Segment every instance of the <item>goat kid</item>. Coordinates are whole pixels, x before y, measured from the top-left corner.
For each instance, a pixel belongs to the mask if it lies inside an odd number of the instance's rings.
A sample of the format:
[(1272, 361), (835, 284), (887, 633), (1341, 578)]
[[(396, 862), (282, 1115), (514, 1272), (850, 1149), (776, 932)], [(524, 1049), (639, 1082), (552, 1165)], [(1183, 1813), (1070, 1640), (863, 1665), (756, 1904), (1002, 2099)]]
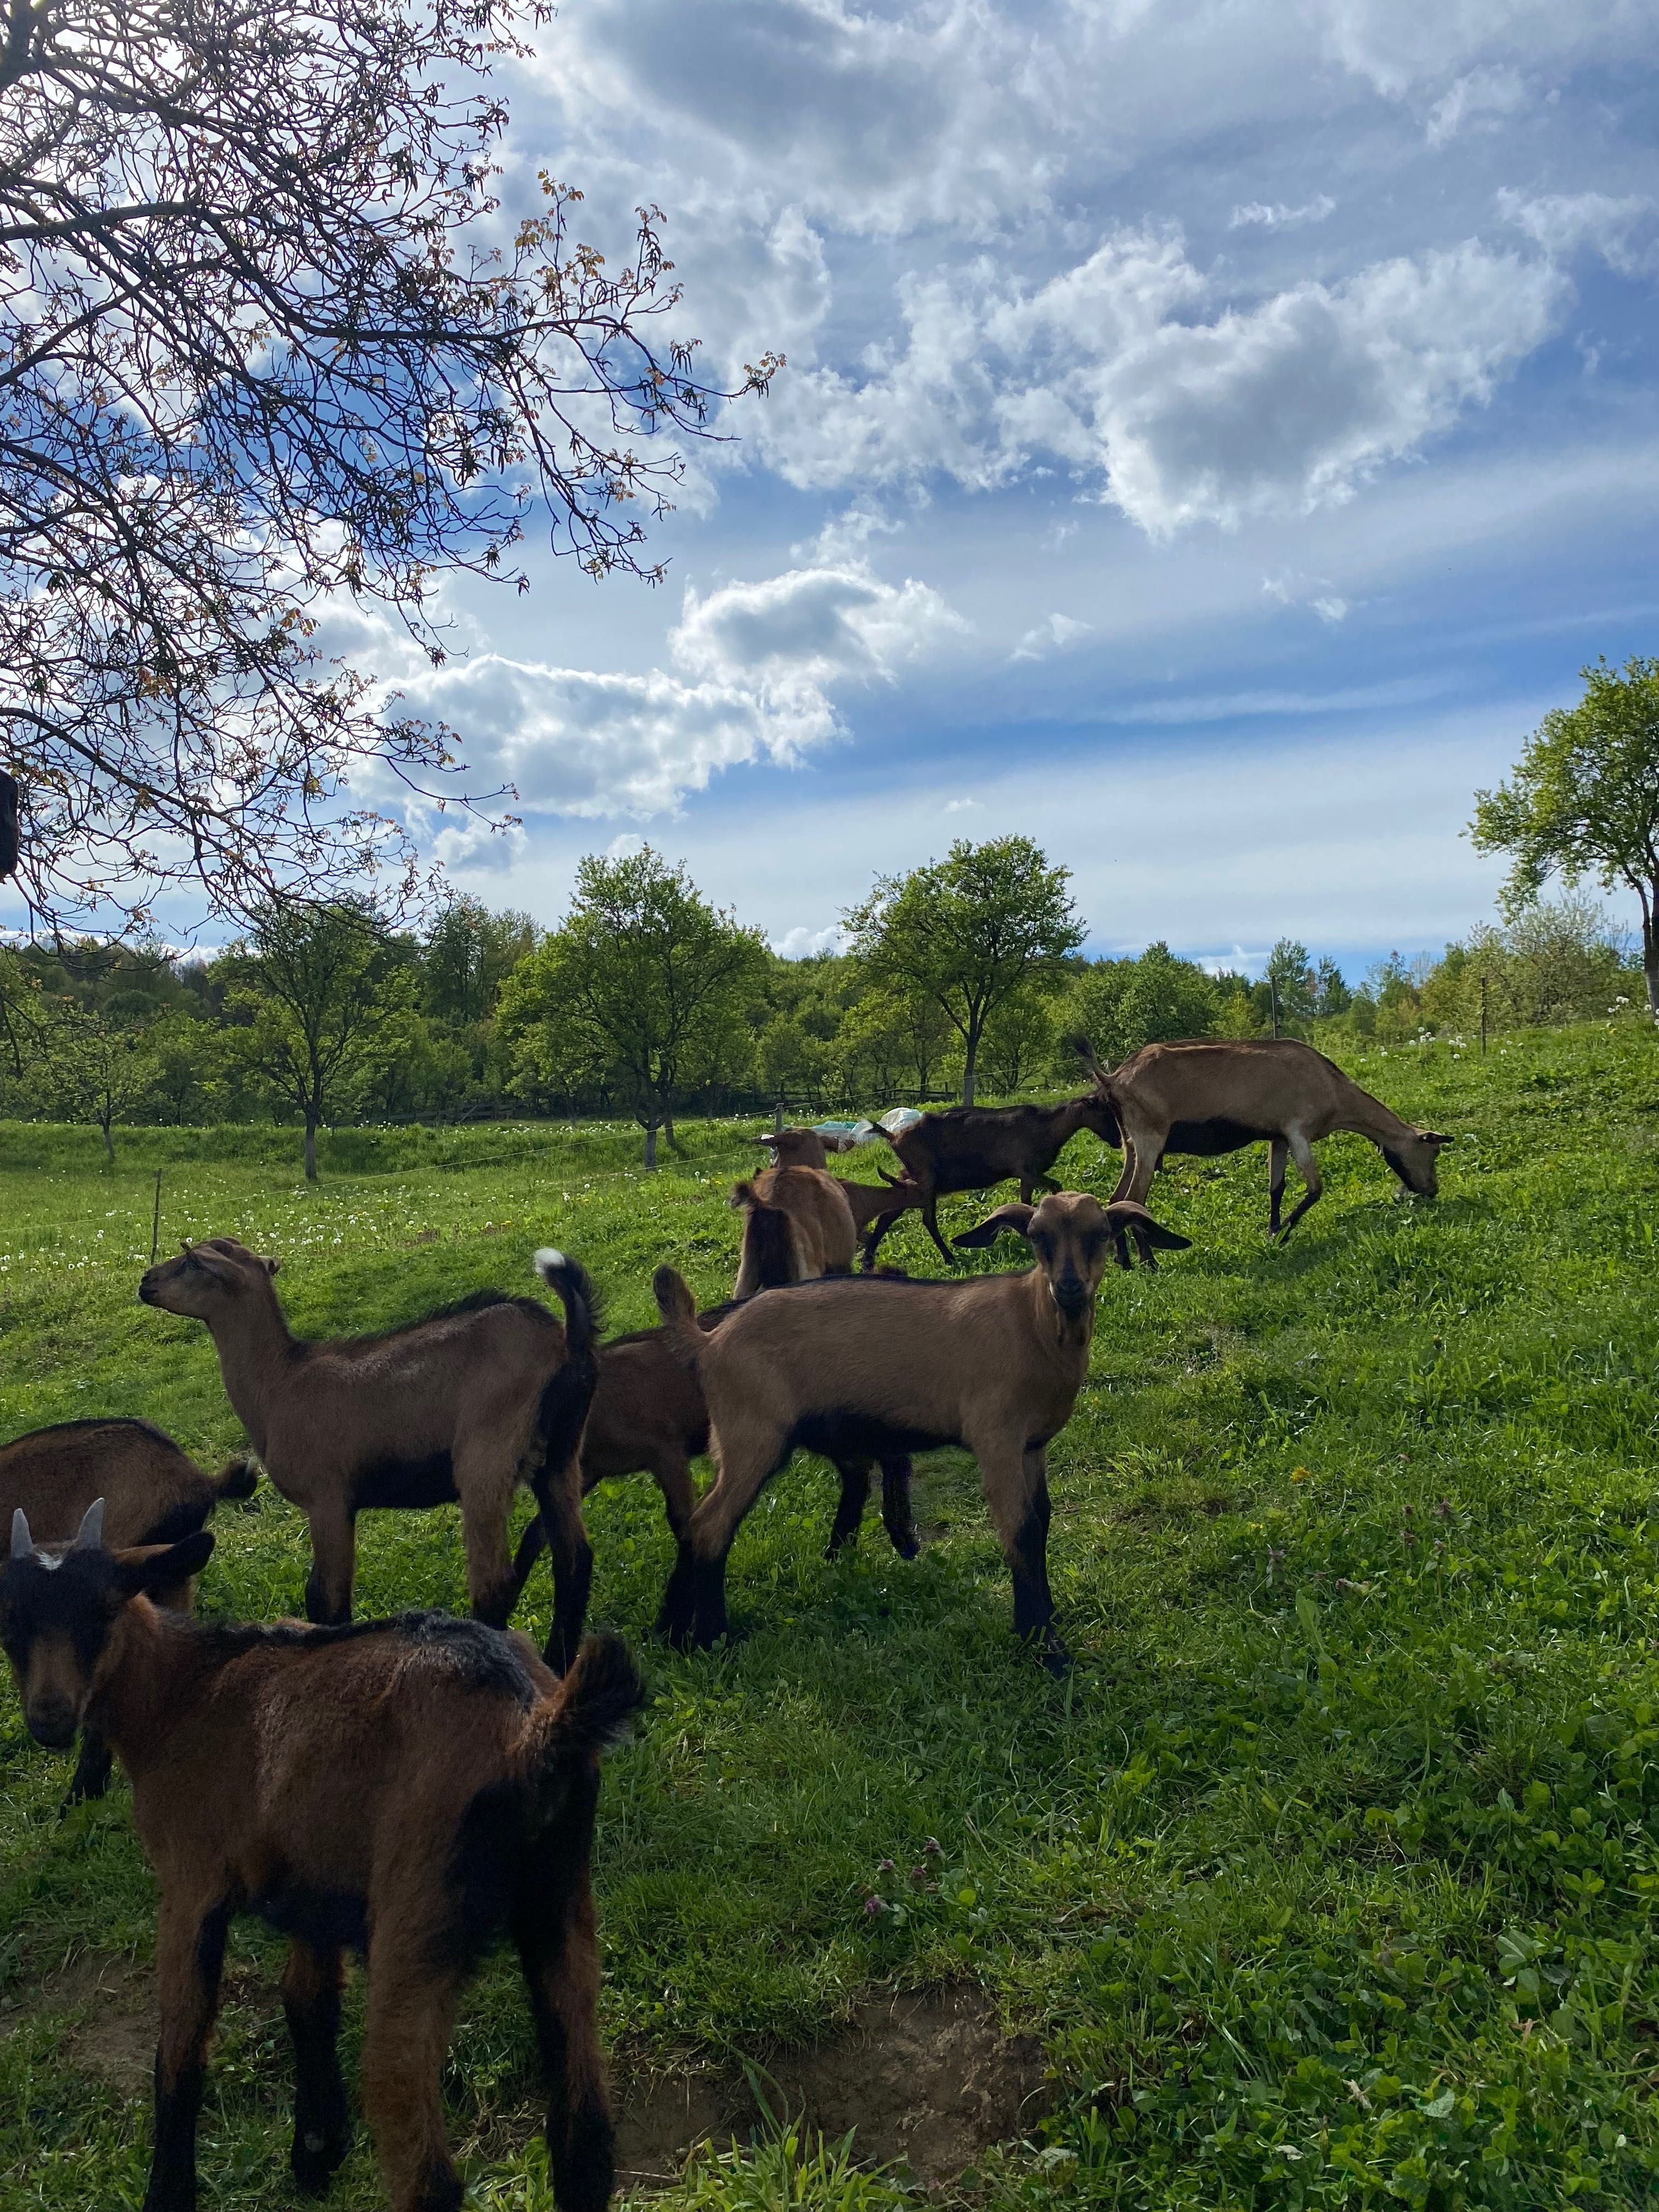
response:
[(734, 1186), (731, 1203), (745, 1213), (740, 1265), (732, 1296), (744, 1300), (763, 1287), (850, 1271), (857, 1247), (857, 1231), (843, 1181), (823, 1170), (804, 1166), (772, 1167)]
[(1012, 1575), (1016, 1634), (1037, 1639), (1043, 1662), (1056, 1672), (1066, 1662), (1047, 1578), (1047, 1446), (1066, 1424), (1087, 1371), (1096, 1297), (1110, 1248), (1120, 1233), (1137, 1232), (1165, 1249), (1185, 1249), (1189, 1241), (1162, 1228), (1139, 1205), (1103, 1207), (1090, 1195), (1068, 1192), (1002, 1207), (957, 1243), (973, 1249), (1007, 1230), (1027, 1237), (1036, 1265), (1021, 1273), (931, 1282), (878, 1275), (825, 1279), (763, 1296), (735, 1311), (710, 1335), (698, 1330), (690, 1291), (672, 1267), (659, 1268), (653, 1284), (672, 1343), (696, 1370), (708, 1406), (718, 1480), (699, 1504), (663, 1600), (662, 1625), (677, 1644), (709, 1645), (726, 1632), (725, 1568), (737, 1530), (766, 1483), (799, 1447), (826, 1454), (898, 1454), (958, 1443), (975, 1454), (988, 1504)]
[[(105, 1499), (103, 1526), (111, 1548), (170, 1544), (200, 1530), (221, 1498), (246, 1498), (257, 1487), (256, 1463), (239, 1457), (211, 1477), (165, 1432), (142, 1419), (111, 1418), (71, 1421), (25, 1434), (0, 1447), (0, 1527), (9, 1526), (15, 1511), (23, 1511), (39, 1544), (49, 1547), (68, 1545), (95, 1498)], [(85, 1735), (65, 1805), (102, 1796), (112, 1771), (109, 1749), (94, 1735)], [(156, 1591), (157, 1601), (176, 1610), (190, 1610), (192, 1587), (187, 1577), (175, 1587)]]
[(0, 1633), (35, 1740), (61, 1747), (79, 1723), (100, 1731), (131, 1777), (136, 1825), (160, 1885), (155, 1959), (160, 2005), (153, 2156), (144, 2212), (194, 2212), (196, 2121), (229, 1918), (255, 1913), (291, 1938), (282, 1992), (296, 2063), (292, 2174), (301, 2191), (319, 2193), (348, 2152), (352, 2132), (337, 2051), (344, 1949), (367, 1953), (368, 1998), (362, 2069), (365, 2106), (393, 2212), (457, 2212), (464, 2195), (444, 2137), (440, 2078), (461, 1987), (497, 1936), (511, 1933), (532, 2004), (547, 2092), (546, 2130), (556, 2197), (562, 2212), (603, 2212), (613, 2182), (612, 2140), (595, 2014), (599, 1966), (588, 1874), (600, 1759), (640, 1702), (639, 1680), (618, 1638), (589, 1638), (562, 1682), (541, 1664), (529, 1639), (433, 1613), (337, 1628), (207, 1624), (158, 1610), (150, 1597), (199, 1571), (214, 1544), (204, 1531), (169, 1547), (106, 1549), (96, 1503), (65, 1554), (43, 1556), (19, 1511), (0, 1585)]
[(576, 1650), (591, 1583), (592, 1554), (581, 1519), (579, 1447), (594, 1385), (595, 1293), (583, 1268), (556, 1252), (538, 1254), (537, 1269), (562, 1300), (565, 1326), (537, 1300), (486, 1292), (381, 1336), (305, 1341), (291, 1335), (270, 1281), (280, 1266), (230, 1238), (209, 1238), (145, 1273), (137, 1294), (145, 1304), (203, 1321), (213, 1335), (228, 1395), (275, 1487), (308, 1516), (313, 1551), (305, 1606), (311, 1620), (337, 1623), (351, 1618), (356, 1514), (366, 1509), (410, 1509), (460, 1501), (472, 1613), (492, 1626), (503, 1626), (519, 1594), (507, 1537), (514, 1490), (522, 1483), (532, 1487), (552, 1547), (556, 1608), (545, 1657), (561, 1670)]
[[(1285, 1238), (1323, 1192), (1312, 1144), (1340, 1129), (1360, 1133), (1375, 1144), (1406, 1191), (1429, 1197), (1437, 1195), (1437, 1159), (1450, 1136), (1417, 1128), (1352, 1081), (1333, 1062), (1299, 1040), (1200, 1040), (1149, 1044), (1110, 1073), (1097, 1070), (1096, 1084), (1121, 1125), (1125, 1161), (1115, 1200), (1144, 1202), (1166, 1151), (1206, 1157), (1229, 1152), (1263, 1140), (1270, 1146), (1270, 1236)], [(1305, 1186), (1304, 1194), (1280, 1228), (1287, 1159), (1294, 1159)]]
[[(1029, 1204), (1037, 1188), (1052, 1194), (1060, 1188), (1048, 1173), (1071, 1136), (1087, 1127), (1114, 1148), (1120, 1143), (1118, 1121), (1109, 1099), (1097, 1091), (1049, 1108), (1029, 1104), (1001, 1109), (958, 1107), (930, 1113), (896, 1133), (882, 1131), (920, 1194), (917, 1200), (929, 1235), (947, 1263), (954, 1261), (937, 1224), (937, 1201), (940, 1195), (988, 1188), (1008, 1178), (1018, 1178), (1020, 1201)], [(872, 1266), (880, 1235), (867, 1244), (864, 1265)]]
[[(921, 1202), (921, 1192), (913, 1182), (879, 1171), (880, 1182), (873, 1186), (849, 1177), (832, 1177), (851, 1211), (862, 1265), (866, 1271), (874, 1266), (875, 1253), (884, 1235), (902, 1213)], [(774, 1168), (799, 1167), (827, 1170), (828, 1147), (817, 1129), (798, 1127), (764, 1133), (756, 1140), (771, 1149)], [(777, 1272), (793, 1264), (788, 1234), (781, 1224), (767, 1224), (761, 1233), (766, 1237), (765, 1256), (761, 1264), (764, 1279), (757, 1287), (769, 1286), (771, 1282), (807, 1279), (804, 1274)], [(735, 1196), (734, 1203), (753, 1203)], [(739, 1184), (739, 1192), (753, 1187)]]

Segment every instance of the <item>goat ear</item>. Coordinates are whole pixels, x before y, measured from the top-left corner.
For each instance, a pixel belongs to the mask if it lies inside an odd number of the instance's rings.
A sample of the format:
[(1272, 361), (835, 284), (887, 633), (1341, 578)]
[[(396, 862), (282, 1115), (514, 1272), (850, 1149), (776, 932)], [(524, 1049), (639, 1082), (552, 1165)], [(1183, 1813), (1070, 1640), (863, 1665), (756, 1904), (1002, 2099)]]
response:
[(212, 1532), (200, 1529), (173, 1544), (137, 1547), (117, 1553), (116, 1589), (122, 1598), (177, 1586), (199, 1572), (213, 1553), (215, 1540)]
[(999, 1208), (975, 1227), (952, 1238), (953, 1244), (961, 1249), (982, 1249), (994, 1243), (998, 1237), (1006, 1231), (1025, 1237), (1036, 1209), (1034, 1206), (1019, 1202), (1012, 1202)]
[(1430, 1131), (1421, 1131), (1419, 1134), (1422, 1141), (1438, 1148), (1452, 1144), (1455, 1140), (1454, 1136)]
[(735, 1209), (753, 1206), (758, 1203), (753, 1182), (748, 1179), (734, 1183), (729, 1203)]
[(263, 1263), (268, 1274), (274, 1277), (280, 1272), (282, 1263), (279, 1258), (271, 1256), (264, 1258)]
[(1109, 1226), (1114, 1237), (1126, 1232), (1155, 1248), (1171, 1250), (1191, 1249), (1191, 1240), (1159, 1224), (1138, 1202), (1121, 1201), (1106, 1208)]

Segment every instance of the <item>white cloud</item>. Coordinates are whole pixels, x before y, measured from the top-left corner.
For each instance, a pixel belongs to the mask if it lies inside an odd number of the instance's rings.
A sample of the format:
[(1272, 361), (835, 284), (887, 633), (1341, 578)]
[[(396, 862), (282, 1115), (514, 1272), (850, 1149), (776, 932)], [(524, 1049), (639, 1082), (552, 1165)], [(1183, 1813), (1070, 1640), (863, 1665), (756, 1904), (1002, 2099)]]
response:
[(967, 811), (976, 809), (980, 803), (975, 798), (964, 796), (952, 799), (945, 802), (943, 811), (947, 815)]
[(798, 924), (771, 941), (773, 951), (785, 959), (800, 959), (827, 952), (839, 952), (845, 947), (845, 931), (837, 924), (814, 930)]
[(1502, 65), (1477, 69), (1458, 78), (1430, 111), (1425, 134), (1430, 147), (1437, 149), (1445, 145), (1472, 119), (1491, 122), (1518, 112), (1528, 104), (1528, 89), (1519, 73), (1510, 66)]
[(901, 288), (908, 342), (879, 357), (862, 382), (829, 368), (804, 373), (763, 426), (773, 465), (802, 487), (945, 473), (980, 491), (1011, 482), (1039, 460), (1062, 462), (1154, 538), (1204, 521), (1233, 527), (1248, 516), (1340, 503), (1383, 463), (1411, 454), (1469, 405), (1486, 403), (1500, 377), (1551, 334), (1569, 291), (1549, 261), (1489, 250), (1477, 240), (1373, 264), (1341, 283), (1302, 282), (1250, 307), (1229, 306), (1188, 258), (1181, 230), (1168, 224), (1115, 232), (1085, 260), (1031, 292), (1012, 289), (995, 264), (981, 260), (958, 283), (941, 275)]
[(1350, 611), (1349, 602), (1341, 597), (1334, 595), (1322, 595), (1313, 599), (1310, 603), (1315, 611), (1326, 624), (1334, 627), (1345, 620)]
[(1229, 221), (1230, 230), (1256, 226), (1271, 230), (1298, 228), (1324, 221), (1335, 209), (1337, 201), (1322, 192), (1307, 203), (1294, 207), (1282, 203), (1249, 202), (1235, 206)]
[(1042, 622), (1026, 631), (1011, 657), (1014, 660), (1042, 659), (1051, 650), (1063, 647), (1091, 630), (1093, 625), (1056, 611), (1049, 614)]
[[(490, 653), (405, 679), (398, 692), (408, 714), (443, 721), (457, 732), (477, 781), (510, 782), (523, 809), (584, 817), (661, 814), (723, 769), (759, 760), (789, 764), (842, 732), (832, 689), (891, 680), (901, 665), (933, 649), (963, 627), (941, 597), (915, 580), (890, 586), (860, 566), (796, 570), (755, 583), (730, 583), (702, 595), (688, 587), (681, 619), (668, 641), (681, 674), (654, 668), (644, 673), (604, 672), (556, 666)], [(455, 843), (455, 864), (481, 864), (484, 853), (471, 827), (442, 832)]]
[(1630, 234), (1645, 222), (1651, 232), (1656, 204), (1644, 196), (1613, 197), (1598, 192), (1530, 196), (1510, 186), (1497, 191), (1494, 203), (1501, 217), (1525, 234), (1554, 259), (1565, 260), (1585, 246), (1599, 254), (1616, 272), (1631, 275), (1653, 264), (1652, 240), (1644, 249), (1633, 246)]

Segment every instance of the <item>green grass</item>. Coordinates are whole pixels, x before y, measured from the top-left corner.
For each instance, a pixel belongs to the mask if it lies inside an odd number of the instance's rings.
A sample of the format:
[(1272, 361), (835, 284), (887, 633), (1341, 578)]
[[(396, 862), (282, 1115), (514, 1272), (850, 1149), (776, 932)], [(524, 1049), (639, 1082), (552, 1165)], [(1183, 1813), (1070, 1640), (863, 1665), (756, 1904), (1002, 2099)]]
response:
[[(1012, 1644), (1008, 1580), (963, 1455), (923, 1462), (918, 1504), (936, 1540), (909, 1565), (893, 1558), (872, 1516), (853, 1559), (823, 1563), (832, 1478), (801, 1461), (765, 1494), (732, 1554), (732, 1648), (681, 1661), (648, 1636), (670, 1551), (654, 1488), (642, 1478), (594, 1498), (595, 1613), (639, 1644), (652, 1695), (637, 1740), (609, 1766), (596, 1858), (607, 1960), (604, 2026), (626, 2062), (763, 2056), (769, 2039), (823, 2034), (872, 1985), (973, 1977), (1047, 2042), (1056, 2083), (1041, 2142), (988, 2162), (969, 2190), (995, 2207), (1615, 2206), (1645, 2202), (1659, 2178), (1659, 1641), (1658, 1043), (1633, 1029), (1510, 1038), (1488, 1057), (1406, 1048), (1353, 1064), (1358, 1076), (1413, 1118), (1455, 1133), (1437, 1206), (1400, 1202), (1376, 1153), (1352, 1139), (1323, 1146), (1328, 1194), (1282, 1251), (1266, 1245), (1265, 1155), (1180, 1165), (1154, 1187), (1154, 1212), (1194, 1238), (1192, 1252), (1103, 1285), (1091, 1381), (1054, 1453), (1052, 1571), (1076, 1671), (1055, 1686)], [(742, 1131), (694, 1127), (685, 1160), (645, 1177), (628, 1130), (340, 1133), (308, 1191), (283, 1132), (131, 1132), (106, 1175), (95, 1133), (0, 1127), (0, 1434), (90, 1412), (147, 1413), (209, 1460), (239, 1444), (205, 1333), (135, 1304), (161, 1164), (164, 1237), (232, 1231), (278, 1254), (296, 1328), (368, 1330), (486, 1283), (525, 1287), (532, 1246), (554, 1241), (593, 1269), (617, 1328), (649, 1322), (651, 1267), (672, 1257), (704, 1298), (729, 1288), (738, 1237), (725, 1187), (755, 1157)], [(85, 1948), (149, 1954), (154, 1899), (124, 1791), (58, 1824), (66, 1765), (30, 1746), (9, 1693), (0, 1709), (0, 2003)], [(53, 2017), (23, 2008), (0, 2051), (0, 2212), (140, 2201), (149, 2118), (75, 2069)], [(270, 1939), (242, 1928), (233, 1956), (258, 1967), (228, 2005), (201, 2130), (206, 2203), (286, 2206), (287, 2073)], [(514, 1979), (501, 1966), (477, 1984), (449, 2078), (453, 2131), (484, 2205), (550, 2205), (535, 2145), (533, 2054)], [(751, 2157), (699, 2160), (682, 2191), (686, 2207), (887, 2207), (896, 2191), (830, 2150), (771, 2142)], [(303, 1523), (265, 1488), (248, 1509), (222, 1511), (204, 1607), (242, 1615), (298, 1608), (307, 1559)], [(465, 1602), (454, 1510), (362, 1522), (359, 1605)], [(1073, 1184), (1109, 1188), (1117, 1161), (1084, 1135), (1066, 1157)], [(331, 2200), (350, 2212), (381, 2201), (362, 2148)], [(932, 1273), (931, 1249), (910, 1221), (884, 1255)], [(544, 1628), (549, 1593), (534, 1583), (526, 1625)]]

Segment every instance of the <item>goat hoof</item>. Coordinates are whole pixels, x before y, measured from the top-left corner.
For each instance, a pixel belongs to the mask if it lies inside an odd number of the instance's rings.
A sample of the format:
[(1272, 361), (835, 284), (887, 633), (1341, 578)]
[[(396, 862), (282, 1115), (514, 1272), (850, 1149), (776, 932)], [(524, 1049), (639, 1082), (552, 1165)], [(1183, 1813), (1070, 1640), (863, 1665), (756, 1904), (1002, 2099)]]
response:
[(349, 2154), (354, 2139), (350, 2127), (334, 2132), (295, 2132), (289, 2164), (295, 2187), (305, 2196), (318, 2197), (326, 2193), (335, 2172)]
[(1062, 1638), (1051, 1629), (1043, 1636), (1037, 1650), (1038, 1661), (1044, 1670), (1055, 1679), (1063, 1679), (1069, 1672), (1073, 1664), (1072, 1656)]

